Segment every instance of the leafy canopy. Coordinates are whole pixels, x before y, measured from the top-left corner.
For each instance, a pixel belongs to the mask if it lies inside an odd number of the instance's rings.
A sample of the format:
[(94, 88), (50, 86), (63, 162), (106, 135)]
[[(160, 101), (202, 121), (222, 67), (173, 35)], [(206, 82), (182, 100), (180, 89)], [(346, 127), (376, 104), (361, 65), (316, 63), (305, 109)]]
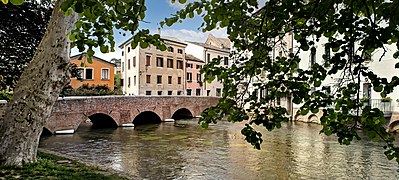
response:
[[(326, 135), (337, 134), (340, 144), (349, 144), (354, 138), (358, 138), (356, 127), (362, 126), (372, 140), (382, 140), (386, 142), (386, 154), (389, 160), (395, 158), (399, 162), (399, 149), (393, 145), (393, 139), (382, 126), (386, 123), (383, 114), (379, 109), (363, 106), (359, 97), (361, 76), (366, 77), (371, 81), (375, 91), (380, 92), (382, 97), (386, 97), (399, 84), (399, 78), (395, 76), (391, 81), (377, 76), (364, 63), (365, 59), (362, 55), (374, 53), (377, 49), (385, 50), (384, 45), (398, 42), (399, 33), (398, 28), (399, 19), (396, 15), (398, 10), (398, 1), (348, 0), (270, 0), (260, 6), (257, 0), (201, 0), (190, 4), (160, 24), (170, 26), (184, 19), (200, 15), (204, 21), (201, 28), (204, 32), (219, 28), (226, 28), (230, 39), (234, 44), (235, 52), (230, 56), (236, 62), (229, 68), (218, 66), (218, 59), (206, 66), (203, 71), (206, 75), (206, 80), (211, 81), (216, 77), (224, 84), (223, 95), (218, 105), (205, 111), (200, 122), (204, 127), (226, 116), (230, 122), (249, 121), (241, 132), (254, 147), (259, 149), (262, 142), (262, 134), (255, 130), (254, 126), (261, 125), (270, 130), (281, 127), (282, 122), (288, 121), (288, 110), (284, 107), (276, 106), (276, 99), (290, 95), (294, 103), (302, 105), (301, 114), (318, 112), (321, 107), (323, 111), (322, 124), (324, 128), (320, 131)], [(161, 41), (159, 35), (151, 35), (147, 29), (139, 29), (139, 22), (145, 18), (145, 0), (65, 0), (61, 7), (66, 15), (76, 12), (81, 18), (69, 36), (80, 51), (87, 49), (88, 56), (94, 55), (93, 47), (99, 47), (103, 53), (113, 51), (115, 46), (113, 28), (133, 33), (132, 48), (139, 46), (145, 48), (152, 44), (165, 51), (166, 47)], [(315, 51), (315, 45), (323, 38), (327, 39), (325, 46), (330, 47), (333, 52), (331, 57), (324, 56), (323, 64), (313, 63), (310, 69), (297, 69), (302, 59), (297, 55), (303, 51)], [(341, 82), (334, 92), (329, 88), (318, 88), (312, 91), (313, 87), (319, 87), (326, 77), (338, 73), (351, 78)], [(300, 45), (298, 49), (285, 49), (284, 37), (291, 34)], [(272, 51), (278, 48), (283, 49), (286, 55), (273, 58)], [(267, 92), (266, 96), (257, 97), (257, 91)], [(256, 91), (251, 92), (248, 87), (250, 83)], [(179, 0), (179, 3), (185, 3), (185, 0)], [(398, 51), (393, 58), (399, 56)]]
[[(233, 65), (229, 68), (217, 66), (217, 60), (207, 65), (202, 72), (206, 73), (206, 80), (211, 81), (216, 77), (224, 84), (223, 95), (218, 105), (207, 110), (203, 113), (200, 122), (205, 128), (210, 123), (227, 116), (227, 120), (232, 122), (243, 121), (248, 122), (242, 130), (242, 134), (246, 136), (246, 140), (259, 150), (262, 139), (262, 134), (253, 128), (259, 124), (269, 130), (281, 127), (281, 123), (289, 120), (289, 114), (287, 108), (276, 105), (276, 99), (290, 95), (294, 104), (302, 104), (299, 114), (316, 113), (322, 108), (323, 114), (321, 121), (323, 128), (320, 132), (328, 135), (337, 134), (339, 143), (348, 145), (355, 138), (359, 139), (357, 128), (362, 127), (373, 141), (377, 141), (381, 139), (386, 142), (385, 153), (389, 159), (395, 158), (399, 162), (399, 149), (393, 144), (394, 140), (386, 131), (384, 127), (386, 121), (382, 112), (377, 108), (372, 109), (368, 106), (364, 106), (359, 97), (361, 77), (365, 77), (370, 80), (375, 91), (380, 93), (382, 97), (387, 97), (399, 83), (399, 78), (395, 76), (389, 81), (376, 75), (365, 65), (366, 57), (379, 49), (386, 51), (385, 45), (397, 43), (399, 35), (398, 1), (350, 0), (270, 0), (260, 6), (256, 0), (217, 0), (207, 1), (203, 0), (188, 4), (186, 8), (178, 12), (170, 18), (165, 18), (165, 25), (171, 25), (183, 19), (193, 17), (195, 13), (203, 18), (204, 22), (201, 27), (203, 31), (208, 31), (218, 28), (226, 28), (230, 39), (234, 44), (235, 51), (231, 56), (234, 60)], [(322, 43), (321, 39), (325, 39), (323, 46), (330, 48), (333, 53), (329, 56), (323, 56), (323, 63), (313, 63), (309, 69), (299, 69), (299, 63), (306, 60), (299, 57), (300, 52), (315, 51), (317, 43)], [(320, 86), (327, 77), (332, 75), (341, 76), (342, 80), (335, 89)], [(287, 44), (283, 38), (292, 35), (299, 44), (299, 48), (285, 49)], [(273, 58), (273, 51), (281, 49), (285, 55)], [(266, 92), (266, 96), (258, 97), (256, 92)], [(249, 90), (248, 84), (252, 84), (254, 91)], [(399, 52), (395, 52), (394, 58), (399, 57)]]

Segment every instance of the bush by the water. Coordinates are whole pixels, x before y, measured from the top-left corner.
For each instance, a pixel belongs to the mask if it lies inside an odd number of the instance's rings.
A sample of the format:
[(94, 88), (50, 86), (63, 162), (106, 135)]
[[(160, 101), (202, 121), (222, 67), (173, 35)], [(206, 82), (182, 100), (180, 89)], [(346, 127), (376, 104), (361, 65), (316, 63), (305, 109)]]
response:
[(109, 95), (113, 95), (114, 93), (108, 86), (104, 85), (89, 86), (88, 84), (85, 84), (80, 87), (76, 89), (74, 89), (70, 86), (65, 87), (62, 92), (61, 95), (64, 96), (96, 96)]
[(7, 100), (7, 101), (11, 100), (12, 96), (13, 96), (13, 92), (7, 91), (0, 91), (0, 100)]

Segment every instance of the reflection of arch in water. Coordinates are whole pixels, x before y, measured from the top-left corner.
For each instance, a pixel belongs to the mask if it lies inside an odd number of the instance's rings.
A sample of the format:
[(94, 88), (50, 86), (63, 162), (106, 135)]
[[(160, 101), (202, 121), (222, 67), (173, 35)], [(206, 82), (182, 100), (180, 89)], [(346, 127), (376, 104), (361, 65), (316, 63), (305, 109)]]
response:
[(161, 123), (161, 119), (159, 115), (158, 116), (155, 112), (149, 111), (145, 111), (143, 112), (142, 112), (134, 118), (133, 123), (135, 125), (150, 124), (154, 124)]
[[(116, 121), (110, 116), (106, 114), (102, 113), (95, 113), (89, 116), (88, 117), (91, 122), (92, 123), (91, 128), (116, 128), (118, 125)], [(80, 126), (82, 122), (81, 122), (78, 127)]]
[(193, 118), (193, 115), (191, 111), (185, 108), (180, 108), (182, 109), (178, 109), (172, 116), (172, 119), (178, 120), (182, 119), (186, 119)]
[(313, 114), (308, 117), (308, 122), (315, 123), (319, 123), (319, 118), (315, 115)]

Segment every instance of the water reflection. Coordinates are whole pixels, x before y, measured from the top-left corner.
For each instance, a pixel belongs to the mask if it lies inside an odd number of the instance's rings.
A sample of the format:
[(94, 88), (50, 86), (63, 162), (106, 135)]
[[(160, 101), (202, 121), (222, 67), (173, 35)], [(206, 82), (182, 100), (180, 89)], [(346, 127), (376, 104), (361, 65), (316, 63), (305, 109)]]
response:
[(211, 126), (205, 130), (199, 128), (196, 120), (187, 120), (174, 123), (164, 123), (153, 125), (145, 125), (134, 128), (102, 129), (93, 130), (88, 128), (79, 129), (73, 136), (54, 136), (42, 138), (40, 147), (80, 158), (86, 161), (96, 163), (129, 173), (133, 178), (144, 179), (399, 179), (398, 166), (394, 161), (388, 161), (383, 154), (383, 150), (380, 145), (367, 141), (357, 141), (349, 146), (342, 146), (338, 144), (336, 138), (319, 135), (320, 125), (297, 123), (288, 123), (281, 128), (272, 132), (263, 131), (264, 142), (260, 151), (254, 149), (244, 141), (240, 131), (243, 125), (224, 122)]

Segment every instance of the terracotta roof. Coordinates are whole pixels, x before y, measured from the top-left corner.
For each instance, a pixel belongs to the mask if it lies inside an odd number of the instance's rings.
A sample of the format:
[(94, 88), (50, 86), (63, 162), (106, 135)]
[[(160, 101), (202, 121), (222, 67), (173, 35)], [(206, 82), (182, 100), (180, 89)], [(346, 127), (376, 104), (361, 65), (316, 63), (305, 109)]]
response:
[(205, 47), (203, 48), (210, 49), (220, 51), (228, 53), (231, 52), (227, 49), (224, 49), (211, 45), (203, 43), (195, 42), (188, 42), (199, 46)]
[(190, 61), (194, 61), (204, 63), (206, 62), (202, 60), (198, 58), (197, 58), (194, 56), (190, 54), (186, 54), (185, 59)]
[[(110, 64), (114, 66), (115, 66), (117, 65), (101, 58), (94, 56), (92, 56), (92, 58), (106, 63)], [(81, 56), (85, 56), (88, 54), (84, 53), (81, 53), (70, 57), (71, 61), (73, 59), (77, 59)]]

